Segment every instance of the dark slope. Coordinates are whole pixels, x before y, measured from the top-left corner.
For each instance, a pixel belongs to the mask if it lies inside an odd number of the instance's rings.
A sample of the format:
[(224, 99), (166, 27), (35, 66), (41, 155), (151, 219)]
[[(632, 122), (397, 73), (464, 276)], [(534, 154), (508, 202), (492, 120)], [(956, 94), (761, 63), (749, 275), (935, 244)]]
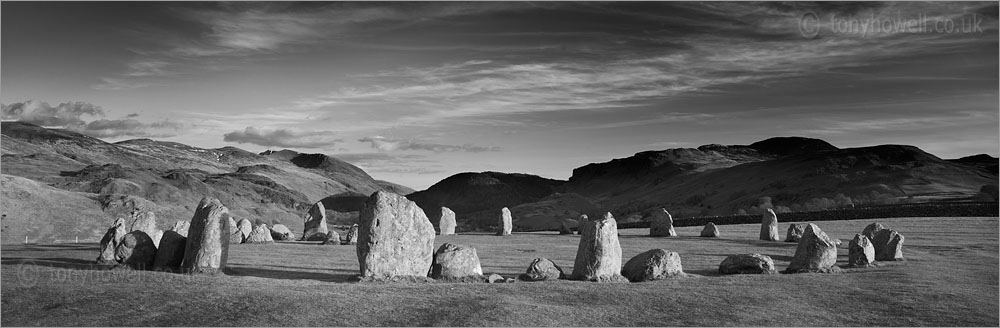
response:
[(512, 207), (521, 204), (537, 201), (552, 194), (564, 181), (548, 179), (532, 175), (492, 172), (471, 173), (471, 172), (455, 174), (435, 184), (426, 190), (413, 193), (407, 196), (422, 208), (435, 226), (440, 219), (440, 206), (451, 208), (457, 215), (465, 215), (481, 211), (494, 211), (498, 213), (502, 207)]

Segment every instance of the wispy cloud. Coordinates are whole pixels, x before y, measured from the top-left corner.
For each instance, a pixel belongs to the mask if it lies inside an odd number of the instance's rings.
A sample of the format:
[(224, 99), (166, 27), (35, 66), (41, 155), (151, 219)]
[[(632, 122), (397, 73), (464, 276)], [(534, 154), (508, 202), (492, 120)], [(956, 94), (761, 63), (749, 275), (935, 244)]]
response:
[(300, 131), (285, 129), (277, 129), (271, 130), (252, 127), (247, 127), (242, 131), (235, 131), (224, 134), (224, 141), (229, 142), (254, 144), (269, 147), (291, 147), (314, 148), (333, 148), (339, 142), (344, 141), (337, 137), (336, 133), (329, 131)]
[(470, 144), (458, 145), (449, 145), (423, 142), (412, 140), (404, 140), (387, 138), (379, 136), (360, 138), (359, 142), (369, 143), (371, 148), (386, 152), (411, 150), (418, 151), (445, 152), (474, 152), (472, 153), (485, 152), (500, 151), (500, 147), (490, 147), (478, 146)]

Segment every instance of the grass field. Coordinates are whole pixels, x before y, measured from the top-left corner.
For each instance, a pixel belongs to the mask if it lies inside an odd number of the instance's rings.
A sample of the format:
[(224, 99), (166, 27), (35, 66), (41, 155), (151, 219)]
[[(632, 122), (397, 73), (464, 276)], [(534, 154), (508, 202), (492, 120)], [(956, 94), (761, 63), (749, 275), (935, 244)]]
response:
[[(757, 241), (759, 225), (721, 225), (722, 239), (697, 238), (700, 227), (679, 227), (677, 238), (647, 238), (648, 229), (620, 230), (624, 261), (648, 249), (661, 248), (680, 253), (685, 270), (693, 277), (632, 284), (606, 284), (574, 281), (522, 282), (507, 284), (450, 283), (350, 283), (358, 268), (354, 246), (324, 246), (306, 243), (282, 243), (270, 245), (234, 245), (229, 252), (229, 275), (215, 277), (121, 270), (103, 271), (89, 269), (98, 252), (97, 244), (4, 245), (2, 251), (2, 313), (0, 324), (8, 326), (544, 326), (998, 326), (998, 265), (998, 219), (994, 218), (910, 218), (878, 220), (905, 235), (904, 255), (908, 260), (867, 269), (849, 269), (837, 274), (753, 275), (718, 276), (716, 269), (727, 255), (754, 252), (772, 256), (779, 271), (787, 266), (795, 249), (795, 243)], [(546, 257), (571, 272), (579, 237), (543, 232), (500, 237), (484, 234), (437, 236), (435, 245), (450, 242), (477, 247), (484, 271), (510, 277), (523, 272), (533, 258)], [(837, 265), (846, 265), (848, 241), (872, 220), (817, 222), (831, 237), (843, 239)], [(783, 237), (787, 224), (779, 225)]]

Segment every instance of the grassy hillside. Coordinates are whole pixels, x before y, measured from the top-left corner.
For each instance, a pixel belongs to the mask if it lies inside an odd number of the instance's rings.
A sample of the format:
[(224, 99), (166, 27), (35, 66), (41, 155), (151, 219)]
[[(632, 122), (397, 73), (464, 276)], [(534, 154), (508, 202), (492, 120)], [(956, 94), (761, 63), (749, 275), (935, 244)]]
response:
[[(722, 239), (695, 238), (701, 227), (680, 227), (676, 238), (650, 238), (646, 229), (620, 230), (624, 259), (656, 247), (680, 253), (684, 270), (695, 277), (629, 284), (606, 284), (570, 281), (500, 284), (454, 283), (350, 283), (359, 270), (354, 246), (323, 246), (311, 243), (281, 243), (269, 245), (241, 245), (230, 248), (230, 271), (226, 276), (210, 277), (151, 272), (87, 270), (98, 252), (96, 244), (4, 246), (0, 267), (3, 302), (0, 324), (7, 326), (415, 326), (435, 325), (452, 326), (998, 326), (998, 281), (998, 220), (994, 218), (915, 218), (878, 220), (906, 235), (903, 261), (868, 269), (847, 269), (841, 274), (717, 275), (717, 266), (727, 255), (754, 252), (772, 256), (779, 271), (787, 266), (795, 250), (795, 243), (756, 241), (759, 225), (721, 226)], [(580, 236), (549, 233), (517, 233), (508, 237), (474, 234), (436, 237), (435, 246), (449, 241), (477, 247), (484, 271), (511, 277), (523, 272), (533, 258), (546, 257), (570, 272)], [(820, 221), (819, 226), (832, 237), (847, 240), (872, 221)], [(847, 242), (838, 249), (838, 265), (846, 264)]]

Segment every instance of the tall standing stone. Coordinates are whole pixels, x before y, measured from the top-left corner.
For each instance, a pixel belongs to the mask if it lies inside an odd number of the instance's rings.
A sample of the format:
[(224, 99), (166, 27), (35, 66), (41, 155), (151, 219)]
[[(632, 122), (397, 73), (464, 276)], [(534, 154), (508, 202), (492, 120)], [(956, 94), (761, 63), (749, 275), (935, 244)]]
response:
[(482, 276), (483, 273), (479, 259), (475, 248), (463, 245), (448, 243), (443, 243), (433, 255), (431, 271), (429, 276), (434, 279), (451, 278), (462, 278), (472, 276)]
[(816, 225), (810, 223), (806, 227), (802, 237), (798, 243), (796, 251), (788, 267), (785, 272), (790, 273), (813, 272), (828, 272), (834, 270), (834, 265), (837, 259), (837, 251), (835, 243)]
[(431, 223), (422, 210), (413, 202), (400, 195), (384, 191), (377, 191), (370, 196), (364, 204), (360, 212), (357, 251), (361, 276), (369, 278), (382, 279), (400, 276), (417, 276), (426, 277), (432, 264), (435, 232)]
[(346, 235), (346, 237), (343, 243), (345, 245), (354, 245), (358, 244), (359, 225), (357, 224), (353, 224), (349, 229)]
[(720, 236), (720, 232), (717, 226), (712, 222), (708, 222), (704, 227), (700, 234), (701, 237), (718, 237)]
[(798, 242), (801, 238), (804, 232), (806, 224), (799, 224), (791, 223), (787, 231), (785, 242)]
[(669, 212), (665, 209), (661, 209), (659, 210), (655, 210), (652, 216), (652, 220), (650, 226), (650, 236), (664, 236), (668, 237), (677, 235), (673, 225), (673, 219)]
[(573, 268), (572, 278), (576, 280), (611, 282), (624, 282), (628, 281), (620, 273), (622, 266), (622, 250), (618, 239), (617, 224), (611, 213), (606, 213), (602, 219), (585, 222)]
[(154, 270), (177, 270), (181, 265), (183, 260), (186, 243), (187, 238), (174, 231), (165, 231), (160, 241), (159, 247), (157, 250), (153, 266)]
[(884, 229), (876, 232), (872, 241), (875, 251), (875, 260), (880, 261), (899, 261), (904, 260), (902, 250), (904, 239), (903, 235), (891, 229)]
[(760, 240), (775, 241), (779, 241), (778, 226), (778, 222), (777, 217), (775, 213), (772, 209), (767, 209), (767, 213), (762, 216), (762, 220), (760, 232)]
[(501, 213), (499, 217), (497, 230), (496, 235), (499, 236), (507, 236), (511, 235), (512, 231), (512, 218), (509, 208), (505, 207), (501, 209)]
[(103, 237), (100, 243), (100, 247), (101, 251), (96, 261), (97, 264), (104, 265), (113, 265), (118, 263), (115, 257), (115, 250), (121, 242), (124, 237), (128, 232), (123, 218), (117, 218), (109, 228)]
[(585, 214), (581, 214), (577, 225), (577, 234), (582, 235), (584, 227), (586, 226), (585, 223), (589, 221), (589, 217)]
[(308, 240), (321, 241), (326, 240), (327, 234), (329, 230), (327, 226), (327, 219), (325, 206), (320, 202), (316, 202), (309, 210), (303, 218), (304, 224), (304, 228), (302, 236), (302, 240)]
[(848, 264), (852, 267), (868, 267), (874, 264), (875, 258), (875, 250), (870, 240), (862, 234), (857, 234), (851, 241), (849, 244), (849, 257)]
[(441, 207), (441, 215), (439, 223), (439, 229), (441, 235), (451, 235), (455, 234), (455, 230), (457, 225), (455, 215), (453, 211), (446, 207)]
[(182, 265), (182, 269), (190, 273), (222, 273), (227, 264), (230, 230), (228, 215), (228, 210), (218, 199), (207, 197), (201, 200), (191, 221), (185, 248), (185, 254)]

